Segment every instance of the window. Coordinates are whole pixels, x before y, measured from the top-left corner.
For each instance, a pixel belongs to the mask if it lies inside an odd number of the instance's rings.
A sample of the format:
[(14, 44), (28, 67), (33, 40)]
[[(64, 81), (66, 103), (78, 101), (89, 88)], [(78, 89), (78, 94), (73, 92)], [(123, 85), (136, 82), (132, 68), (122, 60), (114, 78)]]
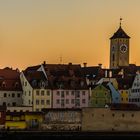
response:
[(61, 91), (61, 97), (64, 97), (64, 91)]
[(74, 101), (76, 100), (72, 99), (71, 102), (71, 104), (74, 104)]
[(36, 93), (37, 96), (39, 96), (39, 90), (37, 90)]
[(75, 105), (78, 106), (80, 106), (80, 100), (78, 99), (75, 100)]
[(130, 115), (133, 117), (134, 117), (134, 114)]
[(46, 104), (49, 105), (50, 105), (50, 100), (46, 100)]
[(85, 104), (85, 99), (82, 99), (82, 103)]
[(44, 100), (41, 100), (41, 105), (44, 105)]
[(82, 91), (82, 95), (85, 96), (85, 91)]
[(61, 107), (64, 107), (64, 99), (62, 99), (61, 102)]
[(18, 88), (19, 83), (17, 81), (15, 84), (15, 88)]
[(72, 90), (71, 95), (74, 96), (74, 91), (73, 92)]
[(68, 96), (69, 95), (69, 91), (66, 91), (66, 95)]
[(36, 109), (36, 112), (39, 112), (39, 109)]
[(115, 114), (113, 112), (112, 117), (115, 117)]
[(123, 117), (126, 115), (122, 114), (122, 118)]
[(50, 91), (47, 91), (47, 96), (50, 96)]
[(3, 106), (6, 106), (6, 102), (3, 102)]
[(80, 91), (76, 91), (76, 95), (75, 93), (76, 98), (79, 98), (80, 96)]
[(60, 104), (60, 100), (58, 98), (56, 101), (57, 104)]
[(15, 97), (15, 95), (16, 94), (12, 93), (12, 97)]
[(123, 101), (123, 98), (120, 99)]
[(29, 90), (29, 95), (30, 97), (31, 93)]
[(29, 101), (28, 101), (30, 105), (31, 103), (30, 99)]
[(17, 97), (20, 97), (20, 93), (19, 94), (18, 92)]
[(98, 104), (98, 101), (96, 99), (95, 104)]
[(16, 106), (16, 102), (14, 102), (13, 101), (12, 106)]
[(60, 96), (60, 92), (58, 90), (57, 92), (57, 96)]
[(39, 105), (39, 100), (36, 100), (36, 105)]
[(25, 86), (27, 86), (27, 82), (25, 82)]
[(7, 95), (8, 94), (4, 93), (4, 97), (7, 97)]
[(6, 87), (6, 83), (4, 81), (2, 84), (2, 87)]
[(66, 104), (69, 104), (69, 99), (66, 99)]
[(44, 91), (42, 89), (41, 94), (41, 96), (44, 96)]

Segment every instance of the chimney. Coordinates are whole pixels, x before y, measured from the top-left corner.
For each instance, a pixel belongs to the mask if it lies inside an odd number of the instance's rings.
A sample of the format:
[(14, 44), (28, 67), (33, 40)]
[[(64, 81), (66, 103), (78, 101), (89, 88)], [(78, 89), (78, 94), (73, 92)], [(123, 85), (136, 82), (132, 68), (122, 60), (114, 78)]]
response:
[(43, 65), (46, 65), (46, 61), (43, 61)]
[(97, 65), (101, 68), (102, 68), (102, 64), (100, 63)]
[(106, 70), (105, 70), (105, 77), (106, 79), (108, 75), (108, 71)]
[(71, 63), (67, 64), (71, 66), (73, 64), (70, 62)]
[(112, 71), (109, 71), (109, 78), (113, 77), (112, 76)]
[(86, 67), (87, 67), (87, 63), (83, 63), (83, 66)]

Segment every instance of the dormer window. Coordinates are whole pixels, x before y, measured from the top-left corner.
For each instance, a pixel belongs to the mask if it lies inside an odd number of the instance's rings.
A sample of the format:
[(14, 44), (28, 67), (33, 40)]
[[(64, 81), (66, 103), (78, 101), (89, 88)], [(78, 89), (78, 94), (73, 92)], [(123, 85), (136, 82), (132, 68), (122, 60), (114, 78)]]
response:
[(2, 87), (6, 88), (4, 87), (6, 87), (6, 83), (4, 82), (2, 82)]
[(33, 79), (32, 84), (35, 88), (37, 86), (37, 82), (38, 81), (34, 80)]
[(45, 82), (43, 81), (40, 82), (40, 87), (43, 88), (45, 88)]
[(17, 87), (18, 89), (19, 84), (17, 81), (15, 84), (16, 89)]
[(84, 81), (81, 81), (80, 84), (82, 88), (84, 85)]

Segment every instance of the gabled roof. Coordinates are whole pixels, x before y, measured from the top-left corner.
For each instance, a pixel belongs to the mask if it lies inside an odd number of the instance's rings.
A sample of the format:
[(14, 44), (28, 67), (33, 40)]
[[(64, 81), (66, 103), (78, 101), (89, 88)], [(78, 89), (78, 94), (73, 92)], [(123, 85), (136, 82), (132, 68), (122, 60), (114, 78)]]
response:
[(46, 64), (45, 63), (44, 68), (47, 74), (47, 76), (52, 88), (54, 89), (58, 89), (62, 88), (60, 89), (74, 90), (79, 89), (77, 90), (84, 89), (88, 89), (88, 88), (85, 77), (84, 76), (81, 69), (81, 65), (77, 64), (74, 64), (70, 63), (68, 64)]
[(128, 38), (129, 39), (130, 38), (124, 31), (121, 27), (121, 25), (119, 28), (110, 39), (123, 38)]
[(24, 74), (26, 78), (32, 87), (33, 88), (37, 89), (40, 88), (41, 88), (40, 85), (41, 83), (39, 82), (44, 82), (45, 84), (45, 89), (48, 85), (47, 80), (43, 72), (41, 71), (23, 71)]
[(41, 66), (42, 65), (37, 65), (35, 66), (31, 66), (26, 68), (25, 71), (37, 71)]
[(11, 68), (5, 67), (7, 68), (1, 69), (0, 70), (0, 90), (7, 91), (21, 91), (22, 89), (20, 79), (20, 73), (18, 69), (14, 70)]
[(127, 76), (129, 77), (121, 78), (116, 78), (116, 79), (118, 83), (118, 89), (121, 90), (127, 90), (131, 88), (134, 80), (135, 76)]
[(104, 72), (102, 68), (98, 66), (93, 66), (91, 67), (84, 67), (82, 68), (82, 72), (84, 76), (91, 80), (93, 79), (97, 79), (98, 80), (102, 78), (103, 76), (104, 78)]

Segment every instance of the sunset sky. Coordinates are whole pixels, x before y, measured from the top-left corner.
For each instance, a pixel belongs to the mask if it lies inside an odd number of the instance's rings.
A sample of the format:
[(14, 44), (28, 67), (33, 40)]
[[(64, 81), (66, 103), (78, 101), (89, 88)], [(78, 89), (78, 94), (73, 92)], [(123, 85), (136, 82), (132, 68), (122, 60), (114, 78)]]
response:
[(104, 67), (108, 68), (109, 62), (109, 51), (110, 41), (109, 39), (118, 28), (119, 26), (119, 18), (122, 17), (123, 19), (122, 26), (126, 33), (131, 36), (130, 45), (130, 63), (134, 63), (140, 66), (140, 0), (1, 0), (0, 3), (0, 69), (7, 66), (15, 68), (23, 69), (28, 66), (40, 64), (44, 61), (47, 63), (60, 63), (60, 56), (62, 56), (62, 63), (68, 63), (70, 62), (78, 64), (82, 64), (83, 62), (87, 62), (88, 66), (94, 65), (98, 65), (98, 63), (102, 63)]

